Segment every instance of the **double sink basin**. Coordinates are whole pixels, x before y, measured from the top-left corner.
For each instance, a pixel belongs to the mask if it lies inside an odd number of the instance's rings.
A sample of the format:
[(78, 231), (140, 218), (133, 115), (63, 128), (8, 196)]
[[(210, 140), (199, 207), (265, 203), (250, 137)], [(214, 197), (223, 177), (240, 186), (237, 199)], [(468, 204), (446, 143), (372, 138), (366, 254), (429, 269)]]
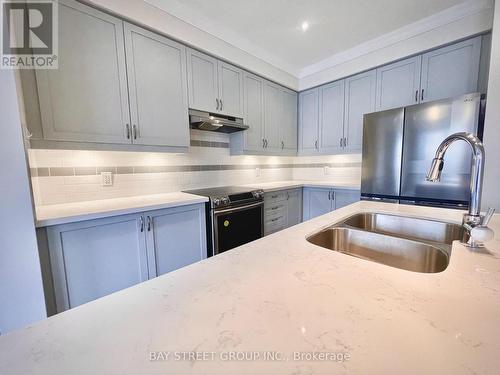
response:
[(335, 251), (363, 259), (410, 271), (425, 273), (435, 273), (445, 271), (450, 261), (452, 241), (462, 239), (462, 226), (454, 223), (395, 215), (368, 212), (355, 214), (340, 222), (311, 235), (306, 239), (311, 243)]

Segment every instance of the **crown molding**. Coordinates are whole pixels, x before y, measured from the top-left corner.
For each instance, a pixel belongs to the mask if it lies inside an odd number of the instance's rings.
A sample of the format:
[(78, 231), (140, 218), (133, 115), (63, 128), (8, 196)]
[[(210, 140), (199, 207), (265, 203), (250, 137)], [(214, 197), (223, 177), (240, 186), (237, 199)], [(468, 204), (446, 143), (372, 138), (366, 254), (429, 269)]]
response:
[(300, 72), (300, 67), (292, 64), (276, 56), (270, 52), (261, 48), (247, 39), (234, 32), (219, 22), (215, 22), (211, 19), (203, 14), (183, 5), (181, 1), (170, 1), (167, 9), (161, 0), (144, 0), (144, 2), (160, 10), (168, 13), (172, 16), (228, 44), (233, 47), (245, 52), (297, 78)]
[(493, 12), (494, 0), (469, 0), (469, 1), (453, 6), (435, 14), (398, 29), (339, 53), (333, 55), (316, 63), (312, 64), (301, 69), (297, 78), (301, 79), (308, 76), (347, 62), (383, 48), (399, 43), (419, 35), (484, 11), (491, 9)]

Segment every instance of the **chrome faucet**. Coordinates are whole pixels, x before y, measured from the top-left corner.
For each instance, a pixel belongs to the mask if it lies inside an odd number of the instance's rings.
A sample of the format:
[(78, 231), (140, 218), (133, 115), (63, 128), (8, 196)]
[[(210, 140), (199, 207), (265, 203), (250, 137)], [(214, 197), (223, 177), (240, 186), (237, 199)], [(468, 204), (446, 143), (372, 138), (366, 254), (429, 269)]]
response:
[[(474, 229), (478, 227), (485, 228), (493, 215), (494, 209), (489, 209), (486, 216), (481, 216), (481, 199), (483, 178), (485, 155), (483, 144), (479, 138), (471, 133), (463, 132), (459, 132), (449, 136), (442, 141), (437, 150), (430, 169), (426, 179), (432, 182), (439, 181), (444, 164), (444, 156), (449, 146), (456, 141), (460, 140), (464, 141), (470, 145), (472, 149), (473, 158), (471, 166), (470, 195), (469, 209), (468, 213), (464, 214), (462, 224), (465, 230), (462, 243), (470, 247), (475, 248), (480, 247), (481, 243), (475, 239), (472, 233)], [(488, 237), (477, 235), (482, 239)]]

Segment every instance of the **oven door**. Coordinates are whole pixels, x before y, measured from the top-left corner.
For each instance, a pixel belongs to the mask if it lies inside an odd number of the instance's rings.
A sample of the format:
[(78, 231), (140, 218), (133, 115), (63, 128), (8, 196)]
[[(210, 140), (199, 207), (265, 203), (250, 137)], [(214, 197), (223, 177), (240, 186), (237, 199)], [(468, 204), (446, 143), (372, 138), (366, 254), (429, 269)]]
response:
[(217, 210), (214, 210), (213, 217), (213, 243), (214, 255), (231, 249), (259, 238), (263, 237), (263, 202), (253, 203), (253, 204)]

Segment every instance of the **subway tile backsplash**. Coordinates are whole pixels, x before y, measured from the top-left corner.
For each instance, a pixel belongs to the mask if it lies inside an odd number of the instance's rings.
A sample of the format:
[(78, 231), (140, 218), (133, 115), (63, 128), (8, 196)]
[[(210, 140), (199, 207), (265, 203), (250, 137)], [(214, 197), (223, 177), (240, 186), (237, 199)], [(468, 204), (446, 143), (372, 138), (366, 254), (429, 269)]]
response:
[[(186, 154), (154, 153), (105, 151), (57, 150), (28, 150), (34, 196), (36, 205), (42, 205), (170, 192), (203, 187), (268, 182), (283, 180), (329, 180), (340, 184), (347, 183), (360, 183), (361, 159), (359, 154), (349, 155), (298, 157), (256, 156), (229, 156), (229, 135), (192, 130), (190, 152)], [(113, 186), (102, 186), (100, 172), (113, 172)]]

